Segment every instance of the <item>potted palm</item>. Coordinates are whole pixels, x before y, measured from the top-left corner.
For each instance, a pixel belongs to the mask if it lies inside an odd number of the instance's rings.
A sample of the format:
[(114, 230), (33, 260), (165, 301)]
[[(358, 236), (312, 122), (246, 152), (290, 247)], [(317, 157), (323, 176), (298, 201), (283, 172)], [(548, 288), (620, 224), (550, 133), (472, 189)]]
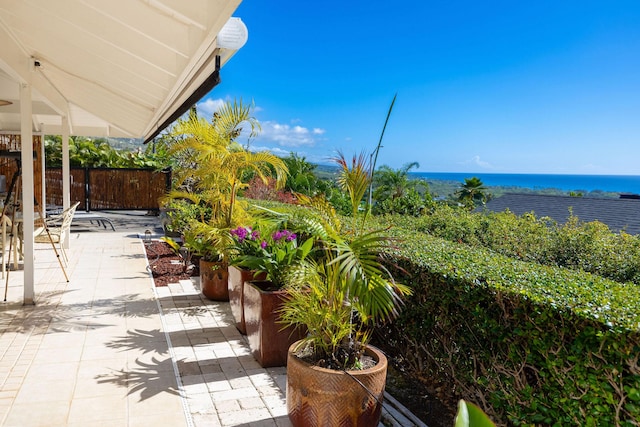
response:
[(411, 293), (408, 288), (394, 282), (379, 255), (393, 243), (384, 230), (366, 230), (367, 209), (360, 211), (360, 204), (369, 186), (371, 174), (365, 155), (355, 156), (350, 166), (341, 153), (335, 160), (342, 169), (338, 182), (350, 198), (352, 210), (350, 225), (343, 226), (332, 207), (325, 200), (300, 197), (302, 203), (310, 207), (308, 223), (316, 222), (314, 228), (320, 230), (322, 253), (321, 258), (306, 261), (290, 275), (288, 289), (291, 296), (284, 304), (280, 317), (285, 325), (304, 326), (308, 331), (308, 336), (290, 346), (287, 363), (287, 406), (290, 419), (294, 426), (350, 425), (367, 426), (378, 425), (386, 377), (386, 359), (382, 352), (368, 344), (371, 330), (376, 322), (388, 319), (395, 315), (402, 296)]
[(294, 325), (283, 328), (280, 321), (280, 312), (282, 305), (289, 297), (289, 290), (283, 289), (288, 273), (309, 255), (313, 248), (314, 242), (313, 236), (308, 238), (298, 245), (298, 235), (287, 229), (276, 229), (269, 233), (263, 233), (266, 237), (253, 241), (255, 245), (254, 253), (246, 253), (236, 256), (232, 262), (235, 266), (242, 267), (264, 275), (264, 280), (244, 281), (243, 286), (243, 307), (246, 333), (248, 338), (249, 345), (256, 360), (264, 367), (284, 366), (287, 361), (287, 353), (290, 345), (304, 335), (304, 328)]
[(252, 130), (250, 137), (255, 134), (255, 128), (259, 127), (256, 121), (250, 115), (251, 107), (237, 102), (225, 104), (219, 111), (215, 113), (211, 122), (199, 117), (194, 108), (186, 119), (179, 119), (170, 132), (172, 140), (168, 145), (167, 151), (175, 160), (175, 188), (167, 195), (166, 200), (185, 199), (205, 208), (206, 215), (190, 223), (192, 246), (197, 246), (205, 262), (217, 262), (213, 267), (205, 266), (201, 270), (201, 279), (205, 274), (219, 279), (221, 299), (228, 300), (227, 266), (228, 258), (228, 247), (232, 244), (229, 231), (238, 224), (246, 223), (249, 219), (244, 202), (238, 200), (238, 192), (247, 186), (246, 182), (251, 175), (265, 182), (274, 175), (277, 183), (284, 184), (287, 171), (286, 166), (281, 159), (267, 152), (251, 152), (234, 141), (242, 131), (241, 123), (250, 123)]
[(184, 237), (184, 245), (190, 253), (196, 256), (199, 260), (200, 284), (200, 288), (204, 296), (210, 300), (219, 301), (229, 301), (227, 258), (224, 248), (229, 245), (231, 239), (228, 233), (223, 228), (222, 230), (207, 223), (193, 221), (185, 232)]

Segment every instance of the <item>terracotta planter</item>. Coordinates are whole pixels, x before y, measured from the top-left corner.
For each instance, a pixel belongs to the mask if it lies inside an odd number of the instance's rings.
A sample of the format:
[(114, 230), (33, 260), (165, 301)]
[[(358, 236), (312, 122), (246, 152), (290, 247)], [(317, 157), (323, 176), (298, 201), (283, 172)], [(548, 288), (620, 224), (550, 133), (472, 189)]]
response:
[(229, 266), (228, 271), (229, 271), (228, 284), (229, 298), (230, 306), (235, 322), (236, 327), (242, 334), (246, 334), (245, 318), (244, 311), (244, 281), (263, 280), (266, 278), (266, 273), (262, 272), (256, 274), (255, 270), (249, 270), (240, 268), (233, 266)]
[(282, 330), (283, 326), (279, 321), (279, 312), (287, 296), (286, 291), (269, 289), (274, 285), (267, 281), (244, 282), (244, 310), (246, 331), (249, 344), (253, 355), (262, 367), (268, 367), (285, 366), (287, 362), (287, 353), (290, 345), (303, 337), (306, 331), (296, 328), (288, 327)]
[(228, 269), (226, 263), (214, 262), (205, 261), (201, 259), (199, 264), (200, 266), (200, 285), (202, 293), (207, 299), (218, 301), (229, 301), (228, 282)]
[(289, 417), (294, 427), (335, 426), (377, 426), (381, 417), (382, 403), (386, 380), (387, 360), (383, 353), (375, 347), (368, 346), (366, 354), (377, 360), (377, 365), (368, 369), (345, 372), (316, 367), (298, 358), (291, 352), (296, 344), (292, 344), (288, 353), (286, 398)]

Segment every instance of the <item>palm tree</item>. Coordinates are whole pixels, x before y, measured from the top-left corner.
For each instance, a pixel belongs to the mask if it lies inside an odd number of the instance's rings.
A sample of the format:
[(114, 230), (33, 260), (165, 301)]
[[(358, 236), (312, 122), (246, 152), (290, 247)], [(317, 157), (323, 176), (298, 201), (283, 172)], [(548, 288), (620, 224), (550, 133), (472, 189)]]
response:
[(421, 185), (425, 185), (424, 181), (409, 179), (408, 174), (410, 170), (419, 167), (419, 162), (406, 163), (402, 168), (395, 170), (388, 166), (383, 165), (375, 172), (374, 177), (375, 190), (372, 197), (377, 201), (379, 201), (391, 198), (393, 200), (404, 197), (407, 193), (409, 189), (414, 189)]
[[(348, 196), (350, 201), (351, 213), (353, 219), (353, 223), (357, 224), (357, 217), (361, 207), (360, 205), (366, 192), (370, 189), (371, 182), (370, 165), (366, 157), (365, 153), (361, 153), (357, 156), (353, 155), (350, 166), (342, 152), (338, 152), (338, 155), (331, 159), (340, 167), (340, 173), (337, 179), (337, 184)], [(365, 219), (370, 210), (365, 209)], [(364, 219), (361, 224), (364, 225)]]
[(238, 191), (248, 185), (241, 180), (244, 171), (249, 170), (266, 183), (268, 178), (274, 173), (277, 184), (282, 186), (287, 174), (287, 168), (283, 161), (273, 154), (266, 152), (253, 153), (233, 144), (229, 134), (225, 135), (219, 134), (216, 126), (199, 117), (190, 117), (189, 119), (179, 121), (172, 133), (176, 136), (185, 136), (185, 138), (174, 143), (169, 152), (177, 152), (188, 153), (188, 157), (198, 166), (194, 168), (188, 167), (178, 172), (178, 177), (181, 182), (187, 179), (195, 180), (195, 190), (201, 194), (200, 200), (206, 199), (213, 209), (213, 216), (222, 219), (225, 226), (230, 226), (233, 221), (234, 209)]
[(479, 178), (475, 177), (470, 178), (466, 178), (464, 184), (455, 193), (459, 202), (472, 209), (477, 202), (485, 204), (488, 198), (486, 191), (487, 189)]
[(167, 199), (186, 199), (209, 208), (211, 213), (211, 219), (204, 224), (196, 224), (201, 233), (209, 235), (211, 241), (215, 243), (215, 237), (247, 218), (245, 208), (237, 199), (238, 192), (248, 184), (242, 180), (248, 170), (266, 183), (268, 178), (274, 176), (278, 186), (283, 186), (287, 173), (286, 165), (280, 158), (268, 152), (253, 153), (234, 143), (234, 139), (239, 133), (240, 121), (248, 120), (244, 114), (238, 114), (238, 104), (234, 102), (214, 115), (214, 122), (209, 122), (195, 114), (191, 114), (185, 119), (180, 119), (170, 132), (174, 139), (168, 149), (168, 153), (182, 157), (182, 164), (176, 171), (177, 186), (183, 188), (169, 192)]
[(371, 327), (378, 321), (396, 316), (401, 296), (410, 294), (410, 288), (394, 282), (381, 260), (381, 253), (393, 245), (385, 230), (368, 230), (366, 226), (367, 210), (362, 213), (360, 208), (371, 181), (370, 168), (365, 155), (354, 156), (350, 162), (340, 153), (333, 160), (340, 168), (339, 187), (350, 196), (352, 215), (352, 225), (343, 227), (333, 207), (322, 197), (311, 198), (299, 195), (301, 204), (310, 207), (302, 221), (307, 231), (312, 231), (319, 241), (318, 248), (321, 255), (316, 261), (310, 260), (290, 276), (291, 296), (281, 314), (284, 323), (305, 325), (309, 332), (303, 343), (311, 345), (317, 360), (322, 360), (330, 367), (348, 368), (357, 361), (370, 337)]
[(285, 189), (289, 191), (301, 193), (308, 195), (313, 195), (312, 192), (317, 189), (317, 183), (318, 179), (314, 173), (316, 166), (306, 160), (305, 156), (300, 156), (296, 153), (291, 152), (288, 157), (284, 158), (283, 160), (287, 166), (289, 173), (285, 185)]

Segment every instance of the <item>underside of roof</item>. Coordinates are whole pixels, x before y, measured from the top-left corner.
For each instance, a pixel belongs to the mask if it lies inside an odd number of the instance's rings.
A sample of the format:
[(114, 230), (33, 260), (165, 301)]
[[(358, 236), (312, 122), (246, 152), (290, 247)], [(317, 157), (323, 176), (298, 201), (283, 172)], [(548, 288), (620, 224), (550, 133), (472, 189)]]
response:
[(217, 66), (223, 66), (246, 41), (248, 31), (240, 19), (231, 17), (241, 0), (0, 0), (0, 131), (20, 131), (20, 84), (30, 84), (32, 93), (33, 131), (48, 134), (62, 134), (62, 120), (68, 120), (71, 135), (141, 138), (147, 139), (157, 133), (179, 109), (205, 95), (218, 81)]

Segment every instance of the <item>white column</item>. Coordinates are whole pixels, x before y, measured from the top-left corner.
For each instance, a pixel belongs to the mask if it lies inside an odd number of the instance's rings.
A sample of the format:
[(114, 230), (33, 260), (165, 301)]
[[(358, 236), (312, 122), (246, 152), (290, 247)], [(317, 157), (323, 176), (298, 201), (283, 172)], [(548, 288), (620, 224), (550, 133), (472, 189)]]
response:
[[(63, 209), (68, 209), (70, 206), (70, 171), (69, 148), (69, 134), (70, 129), (67, 116), (62, 116), (62, 185), (63, 205)], [(64, 239), (62, 243), (62, 246), (65, 250), (70, 248), (70, 233), (65, 233)]]
[[(43, 219), (46, 214), (46, 171), (45, 148), (45, 135), (43, 132), (40, 136), (41, 140), (39, 157), (42, 174), (41, 175), (41, 187), (42, 189), (41, 194), (42, 206), (36, 207), (36, 210), (40, 212), (35, 217), (42, 215)], [(44, 126), (41, 123), (40, 130), (44, 130)]]
[(22, 200), (24, 256), (24, 291), (23, 304), (35, 304), (34, 297), (34, 182), (33, 151), (32, 112), (32, 103), (31, 86), (23, 82), (20, 87), (21, 123), (21, 151), (22, 173)]
[[(67, 115), (62, 117), (62, 185), (63, 205), (63, 209), (68, 209), (70, 206), (70, 170), (69, 147), (69, 137), (70, 129)], [(68, 235), (67, 237), (67, 244), (68, 242)], [(66, 249), (69, 246), (65, 246)]]

